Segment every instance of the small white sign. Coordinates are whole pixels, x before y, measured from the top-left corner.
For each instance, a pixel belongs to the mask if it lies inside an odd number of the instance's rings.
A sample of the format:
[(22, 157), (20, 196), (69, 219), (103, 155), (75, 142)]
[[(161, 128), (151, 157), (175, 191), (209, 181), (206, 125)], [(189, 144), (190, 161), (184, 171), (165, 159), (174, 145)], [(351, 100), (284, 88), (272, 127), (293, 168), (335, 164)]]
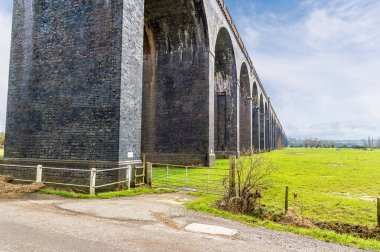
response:
[(128, 152), (128, 158), (133, 158), (134, 157), (134, 153), (132, 152)]

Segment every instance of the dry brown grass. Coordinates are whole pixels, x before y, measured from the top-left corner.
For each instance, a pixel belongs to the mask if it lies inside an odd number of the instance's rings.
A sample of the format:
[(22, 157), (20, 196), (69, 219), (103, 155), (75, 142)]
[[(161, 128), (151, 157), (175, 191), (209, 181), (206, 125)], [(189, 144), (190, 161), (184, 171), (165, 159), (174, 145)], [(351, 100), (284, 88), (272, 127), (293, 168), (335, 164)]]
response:
[(12, 184), (13, 180), (12, 177), (8, 176), (1, 176), (0, 174), (0, 199), (4, 199), (15, 198), (26, 194), (35, 192), (44, 187), (44, 183), (35, 183), (26, 185), (24, 184)]

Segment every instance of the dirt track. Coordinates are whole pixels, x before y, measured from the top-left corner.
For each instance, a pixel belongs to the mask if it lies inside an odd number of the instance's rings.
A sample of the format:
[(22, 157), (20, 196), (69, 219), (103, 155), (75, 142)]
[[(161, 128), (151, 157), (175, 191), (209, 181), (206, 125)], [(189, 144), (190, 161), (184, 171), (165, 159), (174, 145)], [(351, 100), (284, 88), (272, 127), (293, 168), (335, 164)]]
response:
[[(35, 194), (20, 199), (8, 200), (0, 200), (0, 237), (0, 251), (7, 251), (356, 251), (355, 249), (305, 238), (297, 235), (272, 231), (261, 228), (253, 228), (231, 221), (187, 211), (181, 202), (191, 200), (191, 197), (183, 194), (146, 195), (130, 198), (107, 200), (74, 200)], [(238, 234), (233, 238), (185, 231), (184, 227), (192, 223), (210, 224), (238, 230)]]

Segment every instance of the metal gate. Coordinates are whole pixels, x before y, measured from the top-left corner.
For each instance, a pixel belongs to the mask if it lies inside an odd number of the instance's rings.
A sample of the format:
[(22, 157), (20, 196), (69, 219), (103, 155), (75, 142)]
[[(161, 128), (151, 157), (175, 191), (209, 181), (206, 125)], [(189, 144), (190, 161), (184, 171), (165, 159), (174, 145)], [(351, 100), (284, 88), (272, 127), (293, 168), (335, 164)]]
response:
[(155, 187), (171, 188), (184, 191), (204, 193), (218, 195), (223, 195), (227, 187), (229, 179), (229, 168), (213, 168), (207, 167), (185, 166), (165, 164), (156, 163), (152, 163), (152, 182)]

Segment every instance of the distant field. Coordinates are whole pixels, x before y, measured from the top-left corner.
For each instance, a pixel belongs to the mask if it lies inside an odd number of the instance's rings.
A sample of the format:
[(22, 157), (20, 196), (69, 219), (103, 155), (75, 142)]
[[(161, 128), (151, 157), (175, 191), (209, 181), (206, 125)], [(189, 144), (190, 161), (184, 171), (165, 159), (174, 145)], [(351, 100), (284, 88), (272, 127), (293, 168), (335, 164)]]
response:
[[(331, 149), (285, 149), (265, 154), (279, 167), (277, 171), (272, 175), (274, 181), (273, 187), (264, 192), (262, 203), (277, 212), (283, 211), (284, 205), (285, 186), (290, 186), (290, 206), (305, 217), (316, 221), (331, 222), (335, 221), (340, 222), (374, 226), (376, 222), (376, 207), (375, 198), (380, 197), (380, 151), (370, 151), (345, 149), (341, 150)], [(175, 175), (174, 183), (184, 184), (185, 180), (183, 171), (173, 170), (170, 175), (171, 179)], [(158, 177), (158, 183), (165, 187), (165, 169), (153, 171), (154, 177)], [(201, 177), (205, 183), (207, 175), (201, 175), (189, 176), (197, 180), (188, 180), (189, 188), (203, 182), (197, 179)], [(229, 160), (217, 160), (217, 167), (229, 167)], [(293, 200), (292, 192), (297, 193), (297, 201)], [(199, 168), (188, 172), (200, 173)], [(221, 170), (220, 174), (229, 173)], [(211, 175), (211, 179), (217, 178)]]
[(0, 148), (0, 158), (2, 158), (4, 154), (4, 149), (2, 148)]
[[(275, 180), (274, 187), (268, 191), (264, 198), (263, 203), (275, 208), (279, 210), (283, 208), (285, 185), (290, 186), (290, 192), (296, 192), (298, 196), (298, 201), (303, 204), (303, 215), (308, 218), (320, 221), (335, 221), (365, 225), (374, 226), (376, 222), (376, 207), (375, 198), (380, 197), (380, 151), (371, 151), (344, 149), (343, 150), (327, 149), (286, 149), (268, 154), (279, 167), (279, 170), (272, 176)], [(299, 213), (302, 205), (291, 200), (289, 206), (295, 206)]]

